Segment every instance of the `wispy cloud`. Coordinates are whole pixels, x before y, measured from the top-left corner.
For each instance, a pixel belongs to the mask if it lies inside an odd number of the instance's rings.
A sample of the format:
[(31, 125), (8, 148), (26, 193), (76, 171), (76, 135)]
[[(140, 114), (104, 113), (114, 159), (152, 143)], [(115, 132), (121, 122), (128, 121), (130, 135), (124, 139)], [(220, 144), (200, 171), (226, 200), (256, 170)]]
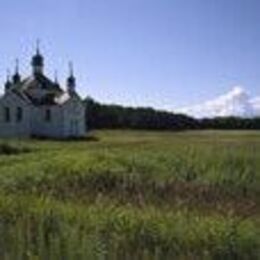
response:
[(234, 116), (245, 117), (249, 117), (260, 116), (260, 97), (251, 98), (243, 87), (236, 86), (229, 92), (216, 98), (202, 103), (197, 105), (182, 108), (177, 110), (179, 112), (184, 113), (197, 118), (205, 118)]

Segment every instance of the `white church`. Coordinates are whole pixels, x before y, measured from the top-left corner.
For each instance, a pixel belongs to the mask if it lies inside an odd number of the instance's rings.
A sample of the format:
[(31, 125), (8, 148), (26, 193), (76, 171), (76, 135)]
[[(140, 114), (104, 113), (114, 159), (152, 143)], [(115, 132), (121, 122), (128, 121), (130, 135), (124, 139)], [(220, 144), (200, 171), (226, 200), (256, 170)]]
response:
[(0, 138), (11, 137), (30, 137), (32, 136), (58, 138), (80, 137), (85, 135), (86, 130), (85, 123), (85, 107), (81, 98), (76, 91), (76, 80), (73, 74), (72, 64), (70, 64), (70, 74), (67, 79), (66, 88), (62, 89), (56, 77), (53, 81), (44, 75), (44, 59), (39, 50), (39, 46), (37, 46), (36, 54), (32, 58), (32, 74), (28, 77), (22, 79), (19, 73), (18, 60), (17, 62), (15, 72), (11, 79), (8, 75), (4, 88), (4, 93), (0, 98)]

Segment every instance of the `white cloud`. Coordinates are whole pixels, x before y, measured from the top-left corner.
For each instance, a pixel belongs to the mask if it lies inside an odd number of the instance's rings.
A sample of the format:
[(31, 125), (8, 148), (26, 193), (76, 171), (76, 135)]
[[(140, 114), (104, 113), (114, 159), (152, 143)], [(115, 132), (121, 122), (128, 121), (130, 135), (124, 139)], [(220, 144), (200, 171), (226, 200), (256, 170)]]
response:
[(252, 106), (254, 110), (254, 113), (257, 117), (257, 115), (260, 116), (260, 97), (255, 97), (257, 98), (254, 98), (250, 100), (251, 106)]
[(177, 112), (184, 113), (197, 118), (202, 118), (209, 117), (207, 118), (218, 117), (236, 116), (243, 117), (249, 117), (260, 116), (260, 97), (258, 97), (251, 99), (245, 89), (239, 86), (236, 86), (229, 92), (216, 98), (198, 105), (187, 107), (181, 109), (177, 109)]

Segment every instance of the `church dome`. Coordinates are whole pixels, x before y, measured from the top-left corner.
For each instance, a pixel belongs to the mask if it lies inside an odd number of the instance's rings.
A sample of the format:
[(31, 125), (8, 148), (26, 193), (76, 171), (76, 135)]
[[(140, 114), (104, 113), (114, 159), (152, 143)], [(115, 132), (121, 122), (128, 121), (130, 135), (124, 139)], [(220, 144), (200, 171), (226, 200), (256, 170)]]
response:
[(13, 83), (16, 84), (20, 82), (21, 81), (21, 77), (19, 73), (19, 61), (17, 58), (16, 61), (15, 72), (12, 78), (13, 79)]
[(76, 79), (75, 78), (73, 75), (70, 75), (67, 79), (67, 85), (70, 86), (75, 86)]
[(68, 78), (67, 79), (67, 87), (69, 92), (73, 92), (75, 91), (76, 83), (76, 78), (74, 76), (73, 69), (73, 65), (71, 61), (69, 64), (69, 68), (70, 74)]
[(21, 78), (19, 74), (17, 73), (16, 72), (13, 76), (13, 83), (15, 83), (15, 84), (20, 82), (21, 80)]
[(37, 66), (43, 66), (44, 64), (44, 59), (42, 55), (37, 51), (37, 52), (32, 58), (32, 66), (36, 67)]
[(11, 80), (7, 80), (5, 84), (5, 88), (6, 90), (11, 88), (12, 84), (10, 81)]
[(39, 41), (37, 41), (37, 43), (36, 54), (32, 57), (32, 61), (31, 63), (33, 70), (33, 74), (36, 76), (42, 74), (43, 74), (44, 63), (44, 59), (40, 52), (39, 47)]
[(5, 90), (10, 89), (12, 85), (11, 81), (10, 80), (10, 74), (8, 69), (7, 74), (7, 79), (5, 83)]

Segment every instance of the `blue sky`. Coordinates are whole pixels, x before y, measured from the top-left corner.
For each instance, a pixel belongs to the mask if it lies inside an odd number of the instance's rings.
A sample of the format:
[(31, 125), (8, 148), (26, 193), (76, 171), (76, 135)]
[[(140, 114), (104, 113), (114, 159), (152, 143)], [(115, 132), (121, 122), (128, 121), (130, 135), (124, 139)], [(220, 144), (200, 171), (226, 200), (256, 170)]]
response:
[(62, 84), (68, 72), (67, 64), (69, 60), (73, 60), (78, 83), (78, 89), (82, 95), (89, 95), (102, 102), (134, 105), (153, 106), (157, 108), (172, 109), (201, 102), (226, 92), (235, 85), (245, 86), (247, 90), (252, 96), (260, 95), (260, 0), (68, 0), (64, 1), (58, 0), (0, 0), (0, 26), (1, 30), (0, 53), (0, 81), (2, 86), (5, 79), (7, 68), (13, 69), (15, 57), (19, 58), (23, 75), (31, 73), (30, 59), (35, 49), (35, 42), (37, 38), (41, 38), (41, 49), (45, 57), (46, 73), (53, 78), (54, 70), (58, 70), (59, 79)]

